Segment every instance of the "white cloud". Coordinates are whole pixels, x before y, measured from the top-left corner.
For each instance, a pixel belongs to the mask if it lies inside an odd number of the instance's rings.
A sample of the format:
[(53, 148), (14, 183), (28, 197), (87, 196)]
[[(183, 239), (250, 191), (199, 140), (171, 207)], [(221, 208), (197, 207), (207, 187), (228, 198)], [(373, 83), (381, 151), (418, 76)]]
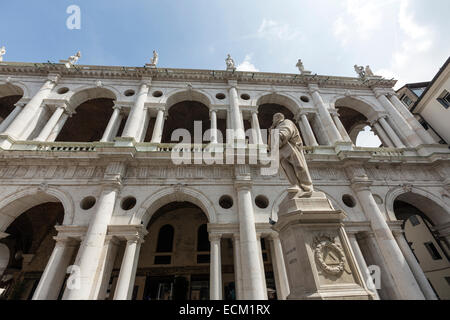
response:
[(237, 66), (236, 69), (238, 71), (250, 71), (259, 72), (259, 69), (255, 67), (255, 65), (251, 63), (252, 56), (251, 54), (247, 54), (245, 57), (244, 61)]
[(292, 28), (286, 23), (282, 23), (269, 19), (263, 19), (262, 23), (258, 29), (257, 33), (259, 38), (273, 38), (281, 40), (293, 40), (300, 36), (300, 32)]
[(334, 21), (334, 36), (340, 41), (343, 46), (347, 45), (351, 36), (356, 35), (359, 39), (366, 40), (371, 36), (373, 32), (380, 28), (382, 25), (383, 12), (382, 7), (384, 4), (377, 1), (357, 0), (346, 0), (345, 5), (345, 12)]
[(435, 48), (435, 32), (430, 26), (418, 24), (414, 17), (414, 11), (409, 0), (400, 0), (399, 5), (397, 18), (397, 22), (400, 33), (399, 36), (399, 48), (392, 53), (391, 60), (388, 67), (376, 71), (376, 73), (388, 78), (395, 78), (399, 80), (397, 88), (409, 82), (414, 82), (429, 81), (437, 71), (436, 66), (436, 61), (442, 60), (442, 65), (446, 57), (442, 50)]

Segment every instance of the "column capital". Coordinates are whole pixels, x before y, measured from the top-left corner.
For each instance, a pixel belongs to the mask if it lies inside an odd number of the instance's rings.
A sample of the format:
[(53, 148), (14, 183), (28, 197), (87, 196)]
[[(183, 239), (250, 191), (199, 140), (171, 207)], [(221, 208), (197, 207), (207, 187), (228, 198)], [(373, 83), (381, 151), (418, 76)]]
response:
[(351, 188), (357, 192), (362, 191), (369, 191), (371, 192), (370, 186), (372, 185), (372, 181), (364, 181), (358, 178), (354, 179), (351, 179)]
[(141, 79), (140, 86), (146, 85), (146, 86), (150, 87), (152, 83), (152, 78), (150, 77), (142, 77)]
[(62, 77), (58, 74), (49, 74), (47, 77), (47, 81), (51, 81), (50, 82), (56, 85), (59, 81), (61, 78)]
[(274, 232), (273, 232), (269, 234), (269, 239), (272, 240), (278, 240), (280, 239), (279, 234), (280, 233)]
[(377, 99), (382, 96), (387, 94), (386, 89), (384, 88), (374, 88), (372, 89), (375, 95), (375, 96)]
[(54, 245), (63, 246), (77, 245), (79, 241), (73, 238), (65, 236), (58, 235), (52, 238), (56, 241), (56, 244)]
[(246, 190), (247, 190), (251, 191), (253, 183), (249, 180), (236, 180), (234, 184), (235, 187), (237, 191)]
[(10, 235), (8, 233), (0, 232), (0, 239), (2, 239), (7, 237)]
[(111, 108), (115, 110), (116, 110), (116, 109), (120, 111), (123, 109), (123, 106), (118, 104), (116, 104)]
[(316, 91), (318, 94), (320, 90), (318, 85), (316, 84), (308, 84), (308, 88), (311, 93), (315, 93)]
[(232, 88), (238, 89), (238, 81), (236, 80), (228, 80), (228, 85), (230, 86), (230, 90)]
[(208, 236), (210, 241), (220, 241), (222, 237), (222, 234), (218, 233), (209, 233), (209, 235)]
[(256, 109), (252, 109), (250, 110), (251, 114), (254, 114), (258, 115), (259, 111)]
[(18, 102), (13, 105), (16, 107), (23, 108), (25, 107), (27, 103), (25, 102)]

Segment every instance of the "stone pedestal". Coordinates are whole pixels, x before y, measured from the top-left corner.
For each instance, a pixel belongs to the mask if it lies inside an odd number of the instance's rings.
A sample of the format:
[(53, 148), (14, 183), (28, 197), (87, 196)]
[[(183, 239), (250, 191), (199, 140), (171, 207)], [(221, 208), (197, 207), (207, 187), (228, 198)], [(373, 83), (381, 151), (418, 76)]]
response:
[(314, 192), (310, 198), (295, 198), (295, 194), (289, 193), (280, 205), (278, 215), (279, 219), (273, 227), (279, 234), (281, 240), (290, 289), (290, 295), (286, 298), (291, 300), (308, 299), (321, 300), (330, 299), (371, 299), (370, 293), (364, 288), (363, 279), (357, 268), (356, 261), (351, 249), (350, 244), (343, 227), (342, 221), (345, 216), (344, 212), (334, 209), (330, 202), (322, 192)]

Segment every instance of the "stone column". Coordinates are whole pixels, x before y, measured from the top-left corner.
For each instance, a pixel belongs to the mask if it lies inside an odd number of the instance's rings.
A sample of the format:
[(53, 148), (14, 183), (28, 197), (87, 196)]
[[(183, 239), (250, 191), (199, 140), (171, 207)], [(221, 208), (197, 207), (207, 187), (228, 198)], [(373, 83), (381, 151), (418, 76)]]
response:
[(117, 254), (119, 242), (115, 236), (107, 236), (103, 248), (103, 254), (101, 259), (100, 274), (103, 276), (97, 280), (96, 291), (94, 295), (94, 300), (102, 300), (106, 299), (106, 295), (115, 261)]
[(352, 142), (345, 128), (340, 120), (339, 115), (337, 111), (335, 111), (331, 113), (331, 114), (335, 124), (336, 125), (339, 132), (344, 141), (348, 142)]
[(213, 144), (214, 144), (218, 143), (217, 124), (217, 117), (216, 110), (210, 110), (210, 116), (211, 128), (210, 132), (211, 132), (210, 142)]
[(276, 286), (278, 300), (285, 300), (289, 294), (289, 286), (285, 264), (284, 259), (281, 242), (278, 234), (271, 234), (269, 239), (271, 254), (271, 258), (273, 266), (275, 282)]
[(43, 129), (42, 129), (40, 133), (34, 140), (37, 141), (46, 141), (50, 134), (53, 130), (54, 129), (65, 110), (65, 106), (63, 105), (59, 105), (53, 113), (49, 120), (47, 122)]
[(342, 138), (332, 119), (330, 114), (322, 98), (319, 93), (319, 87), (316, 85), (309, 85), (309, 87), (314, 103), (318, 110), (321, 119), (330, 140), (332, 144), (338, 141), (342, 141)]
[(100, 141), (103, 142), (108, 142), (112, 141), (115, 137), (119, 128), (120, 124), (122, 120), (121, 111), (121, 106), (119, 106), (115, 105), (113, 108), (113, 112), (111, 117)]
[(375, 94), (378, 100), (383, 106), (388, 113), (390, 114), (395, 126), (393, 127), (397, 133), (404, 141), (408, 146), (414, 147), (422, 144), (422, 142), (418, 135), (413, 131), (406, 120), (392, 104), (385, 95), (382, 90), (374, 89)]
[(403, 116), (411, 127), (419, 136), (425, 143), (429, 144), (433, 144), (437, 143), (429, 133), (425, 129), (416, 119), (413, 115), (402, 102), (401, 102), (394, 92), (389, 97), (390, 101)]
[(424, 273), (406, 240), (402, 232), (393, 232), (395, 238), (414, 276), (424, 295), (427, 300), (438, 300), (438, 299)]
[(268, 298), (267, 287), (265, 271), (264, 262), (262, 254), (261, 239), (261, 234), (259, 233), (257, 233), (258, 248), (260, 264), (261, 266), (261, 275), (262, 279), (264, 296), (264, 300), (267, 300)]
[(97, 270), (100, 262), (107, 231), (115, 205), (118, 193), (118, 185), (106, 185), (103, 190), (96, 205), (96, 213), (91, 218), (87, 232), (81, 244), (75, 263), (80, 269), (80, 277), (81, 285), (80, 289), (75, 289), (71, 290), (67, 288), (64, 295), (64, 300), (83, 300), (92, 299), (94, 294), (96, 277), (98, 277)]
[(405, 146), (397, 135), (385, 119), (385, 116), (379, 118), (378, 121), (382, 127), (386, 132), (388, 136), (397, 148), (405, 148)]
[(240, 144), (245, 144), (245, 134), (243, 121), (239, 105), (239, 99), (237, 91), (237, 81), (229, 81), (230, 87), (229, 91), (230, 99), (230, 108), (232, 129), (234, 130), (234, 140)]
[(374, 121), (370, 124), (375, 128), (376, 135), (377, 134), (384, 145), (385, 146), (390, 148), (394, 148), (395, 147), (394, 145), (386, 133), (378, 122)]
[(135, 281), (136, 272), (141, 244), (143, 242), (140, 236), (130, 236), (132, 237), (127, 237), (126, 248), (124, 253), (120, 270), (119, 276), (115, 290), (114, 296), (114, 300), (131, 300)]
[(49, 135), (46, 140), (47, 142), (51, 142), (55, 141), (59, 134), (63, 128), (68, 118), (72, 116), (72, 113), (66, 109), (64, 113), (61, 116), (58, 121)]
[(150, 88), (151, 80), (149, 79), (147, 80), (143, 80), (136, 98), (135, 103), (131, 110), (124, 128), (122, 135), (122, 137), (133, 138), (136, 142), (139, 138), (141, 133), (139, 132), (142, 127), (142, 122), (144, 121), (144, 117), (145, 109), (144, 111), (145, 104), (148, 94)]
[(372, 294), (375, 300), (380, 300), (377, 290), (374, 286), (376, 285), (373, 283), (373, 287), (369, 286), (369, 281), (372, 286), (372, 281), (370, 272), (367, 266), (367, 264), (362, 253), (356, 237), (356, 233), (347, 231), (347, 235), (354, 254), (359, 268), (363, 277), (364, 285)]
[(251, 185), (244, 182), (237, 182), (235, 187), (237, 191), (238, 195), (239, 225), (240, 235), (242, 276), (243, 280), (243, 295), (242, 299), (247, 300), (260, 300), (264, 299), (264, 289), (261, 272), (262, 273), (260, 260), (258, 254), (259, 253), (255, 225), (253, 203), (251, 193)]
[(305, 113), (301, 113), (300, 116), (301, 122), (305, 130), (305, 135), (309, 141), (309, 144), (312, 146), (318, 146), (318, 144), (311, 127), (308, 119)]
[(15, 107), (11, 113), (4, 119), (0, 125), (0, 133), (1, 133), (7, 129), (8, 127), (17, 116), (23, 109), (25, 105), (24, 103), (17, 103), (16, 102)]
[(24, 138), (22, 135), (29, 123), (29, 122), (33, 120), (41, 107), (43, 100), (47, 98), (56, 85), (59, 79), (58, 75), (54, 76), (50, 76), (39, 90), (27, 104), (24, 108), (11, 123), (4, 133), (17, 140)]
[(233, 243), (234, 263), (235, 285), (236, 295), (236, 299), (238, 300), (242, 300), (243, 298), (242, 288), (243, 284), (242, 279), (241, 256), (240, 249), (240, 238), (239, 234), (233, 234)]
[(365, 214), (370, 222), (380, 249), (393, 277), (396, 286), (401, 294), (403, 299), (412, 300), (423, 300), (424, 296), (421, 291), (396, 241), (393, 236), (391, 231), (370, 190), (370, 182), (353, 182), (352, 187), (356, 194)]
[(210, 232), (209, 237), (211, 249), (210, 252), (210, 300), (222, 300), (222, 281), (221, 258), (221, 234), (211, 234)]
[(157, 112), (157, 116), (156, 118), (152, 136), (151, 143), (161, 143), (163, 131), (164, 122), (165, 118), (165, 111), (163, 108), (159, 108)]
[(63, 284), (66, 275), (66, 271), (75, 250), (77, 242), (73, 240), (65, 238), (54, 237), (56, 243), (52, 253), (44, 271), (39, 281), (39, 283), (33, 295), (33, 300), (57, 300), (58, 296)]
[(263, 144), (263, 141), (260, 126), (258, 116), (258, 111), (256, 110), (252, 110), (251, 113), (252, 120), (251, 125), (252, 123), (252, 129), (255, 135), (253, 138), (254, 139), (254, 143), (259, 145)]

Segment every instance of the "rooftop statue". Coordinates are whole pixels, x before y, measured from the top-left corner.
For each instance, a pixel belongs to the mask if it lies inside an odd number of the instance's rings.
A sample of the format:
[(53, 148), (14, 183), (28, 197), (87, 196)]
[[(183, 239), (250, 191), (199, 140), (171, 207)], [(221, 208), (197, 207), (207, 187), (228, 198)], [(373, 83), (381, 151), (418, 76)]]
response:
[(311, 74), (311, 71), (306, 71), (304, 67), (304, 65), (301, 59), (298, 59), (298, 61), (296, 65), (296, 66), (299, 70), (300, 74), (306, 74), (304, 75)]
[(365, 75), (369, 77), (371, 77), (375, 76), (371, 69), (369, 65), (367, 65), (365, 69)]
[(227, 68), (227, 71), (234, 71), (236, 69), (234, 60), (232, 58), (230, 54), (228, 54), (226, 60), (225, 60)]
[(355, 64), (354, 67), (355, 71), (361, 79), (365, 78), (366, 74), (365, 70), (364, 72), (364, 68), (363, 66), (359, 66)]
[(81, 59), (81, 52), (79, 51), (74, 55), (69, 57), (68, 60), (68, 61), (70, 65), (74, 65), (79, 59), (80, 57)]
[(288, 190), (289, 193), (296, 193), (296, 197), (302, 198), (312, 196), (313, 188), (312, 182), (302, 148), (303, 143), (299, 132), (295, 124), (290, 120), (285, 118), (285, 116), (281, 113), (276, 113), (273, 117), (273, 122), (270, 128), (270, 133), (269, 140), (274, 138), (273, 134), (279, 134), (279, 153), (280, 163), (291, 185), (291, 186)]
[(156, 67), (156, 66), (158, 63), (159, 58), (158, 54), (154, 49), (153, 52), (153, 57), (151, 58), (150, 65), (152, 65)]
[(3, 61), (3, 56), (6, 54), (6, 50), (5, 46), (2, 46), (0, 49), (0, 62)]

